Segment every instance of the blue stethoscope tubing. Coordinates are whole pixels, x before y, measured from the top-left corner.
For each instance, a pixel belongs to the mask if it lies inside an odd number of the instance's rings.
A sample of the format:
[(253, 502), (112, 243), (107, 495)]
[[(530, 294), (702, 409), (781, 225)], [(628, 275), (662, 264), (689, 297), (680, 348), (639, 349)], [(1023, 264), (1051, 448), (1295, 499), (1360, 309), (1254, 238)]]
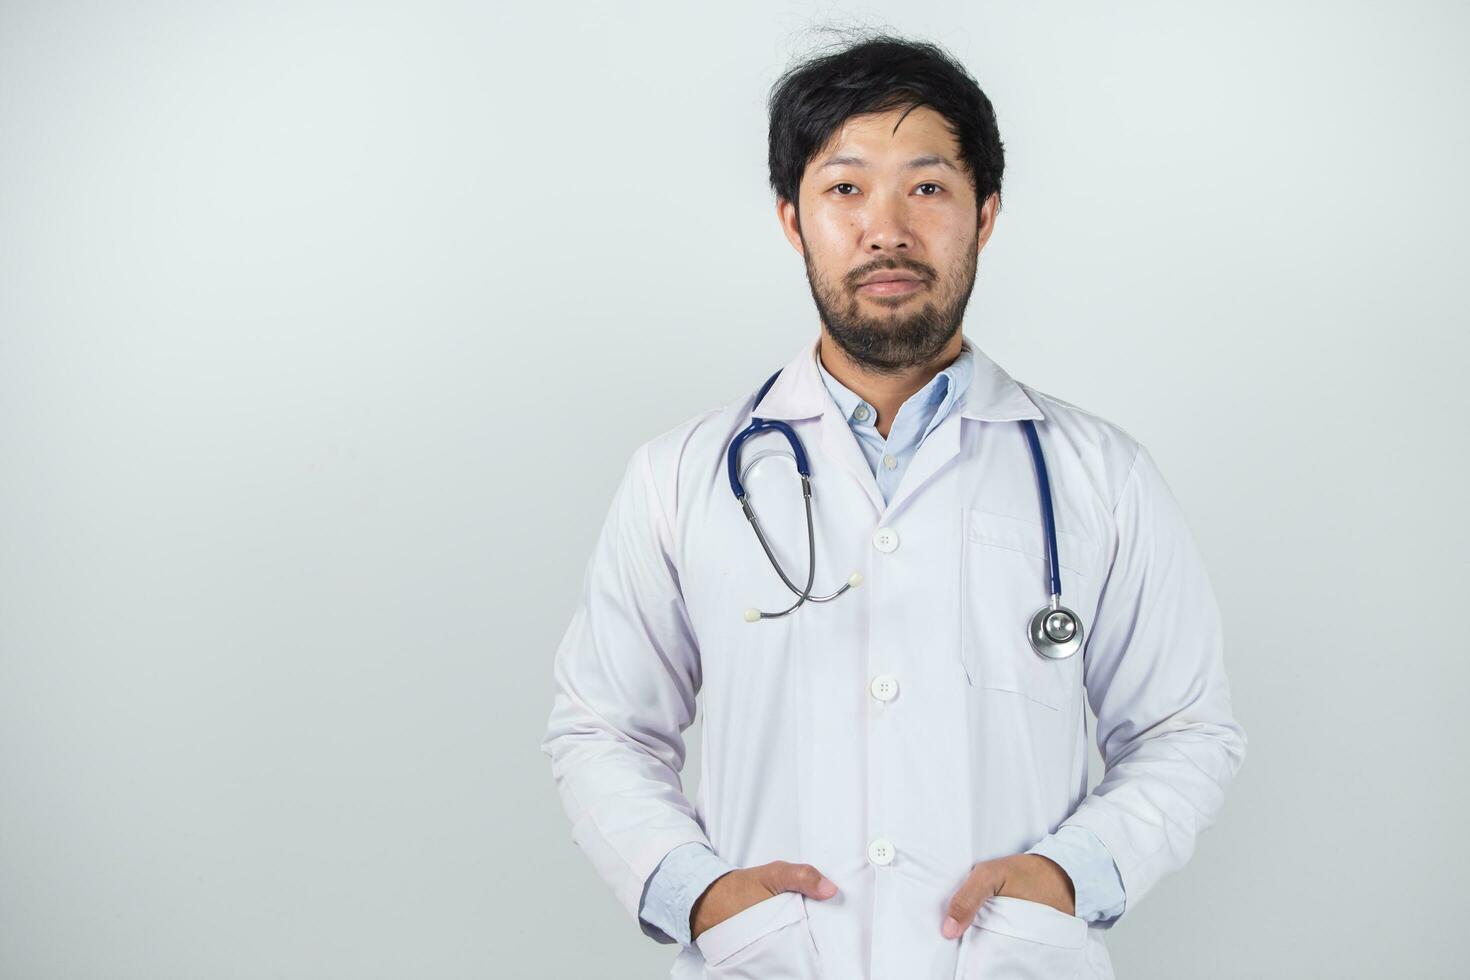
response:
[[(811, 507), (810, 464), (803, 446), (792, 427), (782, 420), (752, 417), (752, 422), (733, 438), (727, 450), (727, 468), (731, 489), (751, 525), (764, 552), (784, 584), (799, 597), (792, 605), (778, 612), (770, 613), (752, 608), (746, 611), (745, 618), (751, 622), (787, 615), (807, 601), (822, 602), (833, 599), (862, 582), (861, 573), (854, 572), (840, 589), (827, 596), (811, 595), (815, 568), (814, 530)], [(807, 585), (800, 590), (787, 576), (771, 549), (739, 476), (740, 447), (751, 437), (767, 431), (780, 432), (790, 444), (801, 481), (806, 517), (809, 556)], [(1083, 644), (1083, 627), (1079, 615), (1061, 604), (1061, 588), (1053, 502), (1044, 455), (1033, 419), (1021, 419), (1037, 476), (1043, 515), (1049, 565), (1049, 601), (1031, 617), (1027, 627), (1027, 640), (1037, 654), (1048, 659), (1064, 659), (1076, 653)], [(758, 405), (780, 374), (779, 369), (763, 384), (754, 403)]]

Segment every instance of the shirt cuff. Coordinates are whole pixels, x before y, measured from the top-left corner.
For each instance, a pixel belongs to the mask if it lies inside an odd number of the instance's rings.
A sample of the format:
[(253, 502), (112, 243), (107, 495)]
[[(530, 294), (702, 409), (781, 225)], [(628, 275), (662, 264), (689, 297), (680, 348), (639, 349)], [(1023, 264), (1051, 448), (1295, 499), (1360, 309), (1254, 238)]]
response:
[(736, 868), (714, 853), (712, 849), (700, 842), (688, 842), (672, 849), (662, 860), (650, 878), (639, 913), (640, 918), (684, 946), (692, 945), (690, 916), (693, 905), (713, 881)]
[(1075, 915), (1089, 922), (1109, 922), (1122, 914), (1126, 904), (1126, 896), (1121, 878), (1111, 855), (1098, 837), (1086, 828), (1064, 824), (1054, 833), (1044, 838), (1026, 852), (1047, 857), (1059, 865), (1071, 878), (1075, 894)]

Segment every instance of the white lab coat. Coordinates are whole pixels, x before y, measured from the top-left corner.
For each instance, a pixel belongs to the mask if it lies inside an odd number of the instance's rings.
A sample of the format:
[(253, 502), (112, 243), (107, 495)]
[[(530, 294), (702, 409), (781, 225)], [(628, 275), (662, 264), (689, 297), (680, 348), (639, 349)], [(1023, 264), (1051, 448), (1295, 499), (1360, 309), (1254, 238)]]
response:
[[(740, 868), (778, 860), (812, 863), (841, 889), (828, 901), (789, 892), (769, 898), (708, 929), (675, 957), (672, 978), (851, 980), (1112, 977), (1103, 926), (1018, 897), (991, 897), (958, 941), (939, 932), (949, 901), (976, 862), (1023, 852), (1065, 821), (1096, 833), (1117, 864), (1130, 909), (1188, 859), (1243, 760), (1247, 737), (1232, 716), (1217, 603), (1185, 520), (1147, 450), (1117, 425), (1015, 381), (975, 345), (975, 376), (962, 404), (925, 438), (887, 505), (853, 435), (816, 371), (816, 340), (805, 342), (757, 407), (751, 392), (642, 443), (630, 459), (587, 567), (578, 604), (554, 659), (555, 697), (543, 743), (577, 843), (645, 934), (673, 941), (636, 917), (645, 883), (669, 849), (699, 840)], [(809, 455), (817, 557), (815, 595), (829, 594), (857, 570), (864, 582), (829, 603), (807, 603), (789, 616), (747, 623), (745, 609), (782, 610), (795, 598), (775, 574), (729, 487), (725, 448), (753, 416), (789, 421)], [(744, 444), (743, 481), (777, 555), (796, 584), (805, 584), (807, 545), (800, 485), (783, 436), (768, 431)], [(1060, 662), (1037, 657), (1025, 638), (1028, 619), (1048, 600), (1046, 551), (1037, 481), (1019, 418), (1036, 419), (1054, 496), (1063, 601), (1084, 620), (1084, 651)], [(703, 691), (702, 777), (692, 802), (681, 786), (685, 740)], [(1094, 711), (1106, 775), (1088, 794), (1085, 696)]]

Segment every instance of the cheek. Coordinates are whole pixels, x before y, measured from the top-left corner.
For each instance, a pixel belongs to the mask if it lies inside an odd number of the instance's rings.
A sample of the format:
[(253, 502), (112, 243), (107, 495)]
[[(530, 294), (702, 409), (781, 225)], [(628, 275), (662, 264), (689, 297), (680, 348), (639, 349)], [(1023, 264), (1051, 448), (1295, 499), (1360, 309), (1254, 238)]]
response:
[(978, 258), (978, 241), (973, 228), (961, 226), (957, 223), (945, 229), (941, 237), (934, 239), (942, 250), (942, 254), (935, 256), (935, 260), (946, 270), (951, 278), (962, 280), (968, 277), (975, 268)]
[(808, 262), (825, 276), (838, 281), (853, 264), (853, 241), (858, 227), (851, 219), (841, 218), (836, 220), (803, 226), (804, 247)]
[(819, 210), (804, 220), (803, 227), (805, 236), (810, 246), (820, 252), (831, 254), (844, 248), (862, 228), (861, 216), (850, 210)]

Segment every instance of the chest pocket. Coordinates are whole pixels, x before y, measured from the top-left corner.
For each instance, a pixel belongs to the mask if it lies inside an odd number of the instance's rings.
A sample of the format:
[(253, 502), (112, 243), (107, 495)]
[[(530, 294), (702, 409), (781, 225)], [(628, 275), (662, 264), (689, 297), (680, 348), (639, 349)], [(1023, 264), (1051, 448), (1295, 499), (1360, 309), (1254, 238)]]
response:
[(1027, 632), (1032, 615), (1049, 601), (1049, 561), (1044, 527), (1041, 522), (967, 507), (962, 516), (964, 534), (961, 575), (961, 657), (967, 680), (974, 687), (1014, 692), (1053, 709), (1060, 709), (1082, 688), (1083, 666), (1104, 570), (1104, 555), (1088, 538), (1057, 528), (1057, 544), (1063, 602), (1083, 620), (1084, 648), (1066, 659), (1054, 660), (1038, 655), (1028, 641)]

